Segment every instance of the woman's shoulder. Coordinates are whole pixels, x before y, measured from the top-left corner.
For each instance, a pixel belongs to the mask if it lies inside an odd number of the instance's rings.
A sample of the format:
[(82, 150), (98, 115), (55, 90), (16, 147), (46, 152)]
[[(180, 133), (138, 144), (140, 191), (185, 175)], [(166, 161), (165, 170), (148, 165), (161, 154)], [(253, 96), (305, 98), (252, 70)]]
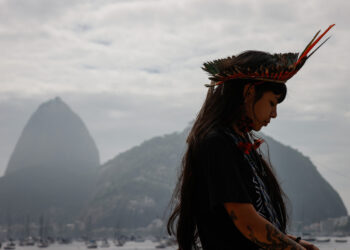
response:
[(196, 151), (196, 157), (199, 157), (201, 164), (206, 165), (209, 167), (216, 166), (218, 169), (220, 166), (225, 169), (227, 165), (232, 165), (240, 163), (243, 161), (243, 155), (235, 143), (225, 131), (221, 129), (216, 129), (207, 133), (205, 137), (204, 137)]
[(237, 149), (236, 145), (233, 142), (229, 135), (228, 129), (222, 128), (217, 128), (210, 130), (203, 138), (200, 143), (204, 148), (208, 148), (212, 150), (223, 150), (227, 149), (231, 151)]
[(214, 128), (216, 129), (211, 129), (211, 130), (207, 132), (201, 141), (201, 143), (205, 144), (214, 142), (219, 141), (226, 141), (227, 139), (225, 134), (221, 128)]
[(214, 128), (207, 132), (203, 139), (203, 141), (218, 140), (223, 140), (230, 141), (230, 134), (234, 133), (233, 132), (233, 129), (229, 128), (221, 127), (217, 127), (219, 128)]

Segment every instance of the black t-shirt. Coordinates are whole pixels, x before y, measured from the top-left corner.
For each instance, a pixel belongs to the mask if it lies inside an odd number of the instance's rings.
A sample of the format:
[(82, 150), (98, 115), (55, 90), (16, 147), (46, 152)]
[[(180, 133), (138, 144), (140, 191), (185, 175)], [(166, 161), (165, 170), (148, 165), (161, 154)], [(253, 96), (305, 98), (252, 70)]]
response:
[(257, 210), (257, 201), (262, 199), (253, 181), (257, 174), (244, 158), (244, 155), (232, 140), (228, 134), (220, 130), (211, 133), (200, 143), (199, 148), (195, 157), (196, 166), (194, 172), (196, 180), (195, 202), (197, 211), (196, 222), (201, 243), (204, 250), (209, 250), (242, 249), (247, 250), (261, 248), (249, 240), (237, 229), (232, 220), (226, 211), (223, 204), (228, 202), (251, 203)]

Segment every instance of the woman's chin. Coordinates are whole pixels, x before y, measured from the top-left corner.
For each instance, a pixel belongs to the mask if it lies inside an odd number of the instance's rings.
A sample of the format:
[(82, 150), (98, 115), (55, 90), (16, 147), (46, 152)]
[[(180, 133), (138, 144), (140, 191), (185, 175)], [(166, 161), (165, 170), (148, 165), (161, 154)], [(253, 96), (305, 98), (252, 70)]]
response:
[(254, 127), (253, 126), (253, 130), (258, 132), (259, 131), (262, 129), (263, 125), (259, 125)]

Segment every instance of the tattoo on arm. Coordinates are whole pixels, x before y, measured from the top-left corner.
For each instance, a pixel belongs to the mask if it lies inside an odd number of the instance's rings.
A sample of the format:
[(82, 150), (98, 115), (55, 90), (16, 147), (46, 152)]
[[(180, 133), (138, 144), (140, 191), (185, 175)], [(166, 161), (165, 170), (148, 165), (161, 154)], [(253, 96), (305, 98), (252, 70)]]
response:
[(303, 249), (301, 245), (297, 244), (295, 241), (290, 239), (271, 224), (266, 224), (265, 226), (267, 234), (266, 238), (267, 242), (262, 241), (257, 239), (252, 228), (248, 225), (247, 228), (250, 232), (248, 237), (251, 241), (267, 250), (299, 250)]

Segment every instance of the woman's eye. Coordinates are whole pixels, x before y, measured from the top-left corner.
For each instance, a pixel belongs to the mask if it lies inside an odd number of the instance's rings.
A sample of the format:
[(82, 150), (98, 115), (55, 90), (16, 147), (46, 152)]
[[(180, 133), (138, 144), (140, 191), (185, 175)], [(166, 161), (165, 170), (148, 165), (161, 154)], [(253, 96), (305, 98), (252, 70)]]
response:
[(270, 102), (272, 107), (276, 106), (275, 105), (272, 101)]

